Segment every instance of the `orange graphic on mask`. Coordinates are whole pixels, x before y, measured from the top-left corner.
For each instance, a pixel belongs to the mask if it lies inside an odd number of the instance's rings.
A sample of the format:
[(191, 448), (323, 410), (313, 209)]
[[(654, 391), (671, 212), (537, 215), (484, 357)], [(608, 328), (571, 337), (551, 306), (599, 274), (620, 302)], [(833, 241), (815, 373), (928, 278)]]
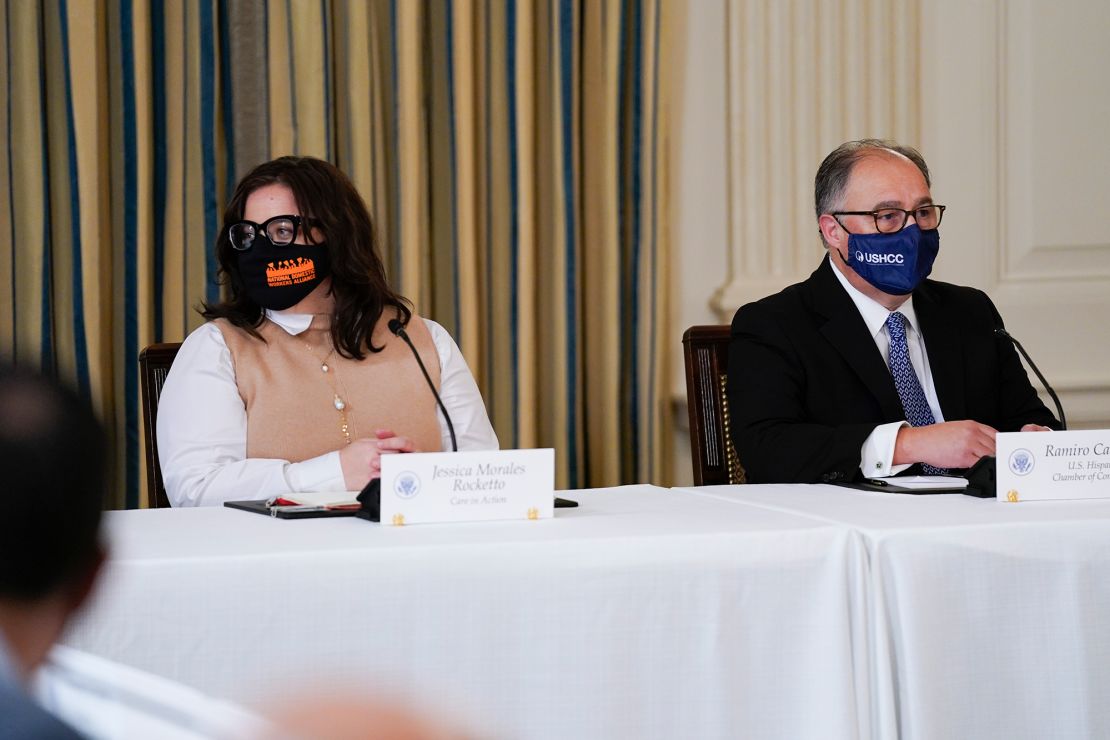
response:
[(268, 263), (266, 269), (267, 286), (272, 287), (279, 287), (290, 286), (313, 280), (316, 275), (314, 263), (311, 258), (300, 258), (277, 261)]

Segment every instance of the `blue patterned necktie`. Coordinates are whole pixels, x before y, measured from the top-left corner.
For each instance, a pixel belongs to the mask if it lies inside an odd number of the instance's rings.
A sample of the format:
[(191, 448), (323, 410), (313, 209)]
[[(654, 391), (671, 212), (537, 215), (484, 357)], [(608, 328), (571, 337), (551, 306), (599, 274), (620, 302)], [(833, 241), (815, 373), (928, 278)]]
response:
[[(889, 314), (886, 325), (890, 341), (890, 347), (888, 365), (904, 410), (906, 420), (914, 427), (930, 425), (936, 422), (909, 356), (906, 332), (906, 317), (899, 312)], [(927, 474), (947, 474), (947, 470), (923, 464), (923, 472)]]

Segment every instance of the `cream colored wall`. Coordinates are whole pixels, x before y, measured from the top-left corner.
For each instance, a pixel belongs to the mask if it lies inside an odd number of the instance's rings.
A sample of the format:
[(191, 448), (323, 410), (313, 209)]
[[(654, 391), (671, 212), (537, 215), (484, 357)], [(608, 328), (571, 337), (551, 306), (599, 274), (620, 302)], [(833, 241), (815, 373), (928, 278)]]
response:
[[(935, 199), (948, 205), (934, 278), (978, 286), (994, 299), (1011, 333), (1020, 339), (1059, 392), (1071, 427), (1110, 428), (1110, 141), (1105, 129), (1110, 117), (1110, 5), (1101, 0), (873, 0), (865, 5), (853, 0), (675, 0), (686, 12), (677, 29), (673, 112), (674, 344), (674, 367), (682, 369), (681, 332), (694, 323), (727, 323), (738, 306), (805, 278), (822, 258), (812, 219), (812, 177), (822, 157), (841, 141), (869, 136), (892, 137), (919, 146), (933, 169)], [(677, 415), (675, 478), (679, 484), (691, 482), (684, 377), (679, 371), (673, 385)]]

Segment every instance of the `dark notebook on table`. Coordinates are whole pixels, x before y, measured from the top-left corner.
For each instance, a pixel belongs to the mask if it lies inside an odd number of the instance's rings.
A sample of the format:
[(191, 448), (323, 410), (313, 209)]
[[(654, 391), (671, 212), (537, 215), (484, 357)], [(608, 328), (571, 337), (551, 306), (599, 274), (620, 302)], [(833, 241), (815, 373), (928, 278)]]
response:
[(254, 500), (230, 501), (223, 503), (227, 507), (283, 519), (294, 519), (354, 516), (358, 512), (358, 508), (332, 508), (312, 506), (269, 506), (266, 499)]
[(896, 476), (883, 479), (868, 479), (852, 482), (843, 482), (835, 484), (846, 487), (883, 493), (916, 494), (963, 493), (967, 487), (967, 480), (961, 477), (953, 476), (906, 476), (902, 478)]
[[(360, 509), (347, 507), (333, 508), (310, 506), (270, 506), (266, 499), (255, 500), (229, 501), (223, 504), (227, 507), (283, 519), (295, 519), (354, 516), (358, 514)], [(554, 502), (555, 508), (563, 508), (578, 507), (578, 502), (556, 497)]]

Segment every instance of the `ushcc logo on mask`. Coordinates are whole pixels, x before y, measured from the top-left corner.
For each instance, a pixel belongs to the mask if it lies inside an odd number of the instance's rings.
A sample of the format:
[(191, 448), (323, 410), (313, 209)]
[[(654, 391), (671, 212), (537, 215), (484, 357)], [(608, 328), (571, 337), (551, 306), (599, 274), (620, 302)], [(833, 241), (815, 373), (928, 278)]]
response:
[(872, 264), (896, 264), (901, 265), (905, 263), (904, 255), (900, 254), (873, 254), (875, 253), (866, 254), (861, 251), (855, 251), (855, 260)]

